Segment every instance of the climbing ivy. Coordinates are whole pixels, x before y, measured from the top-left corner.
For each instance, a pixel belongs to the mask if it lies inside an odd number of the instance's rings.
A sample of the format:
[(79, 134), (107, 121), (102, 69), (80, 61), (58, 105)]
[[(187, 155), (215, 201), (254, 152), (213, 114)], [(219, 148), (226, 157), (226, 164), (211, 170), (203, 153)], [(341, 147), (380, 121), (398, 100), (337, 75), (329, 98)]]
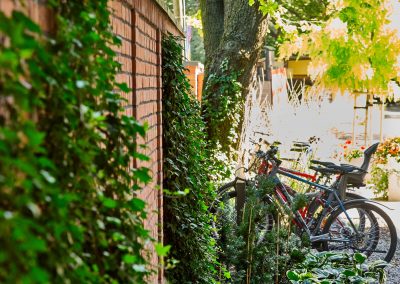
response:
[(179, 262), (174, 269), (167, 270), (166, 275), (170, 283), (214, 283), (216, 266), (216, 250), (212, 236), (212, 230), (210, 223), (212, 217), (208, 211), (208, 206), (214, 198), (215, 194), (214, 188), (210, 182), (210, 177), (220, 172), (220, 168), (214, 165), (212, 152), (209, 151), (205, 138), (205, 128), (198, 102), (190, 94), (190, 84), (184, 73), (184, 68), (182, 60), (182, 47), (179, 43), (180, 39), (169, 35), (164, 38), (162, 43), (163, 75), (163, 137), (164, 159), (164, 187), (168, 193), (164, 195), (164, 233), (165, 243), (172, 245), (170, 256)]
[(145, 261), (146, 254), (143, 250), (143, 244), (151, 239), (143, 226), (145, 202), (135, 197), (135, 190), (150, 180), (146, 168), (132, 168), (132, 159), (147, 160), (147, 157), (137, 152), (136, 137), (145, 135), (145, 128), (132, 118), (123, 114), (121, 91), (130, 92), (125, 84), (117, 84), (115, 79), (120, 66), (114, 59), (115, 54), (111, 46), (121, 43), (111, 30), (106, 0), (66, 1), (50, 0), (48, 5), (57, 28), (44, 35), (39, 26), (22, 13), (15, 10), (9, 18), (0, 11), (0, 234), (0, 283), (144, 283), (146, 277), (152, 270)]
[(230, 161), (234, 160), (239, 141), (239, 135), (241, 128), (241, 120), (244, 110), (244, 99), (242, 95), (242, 86), (238, 81), (241, 72), (230, 69), (229, 59), (225, 59), (220, 66), (218, 74), (209, 74), (204, 90), (204, 97), (202, 106), (204, 117), (207, 122), (207, 132), (210, 145), (215, 148), (226, 154)]

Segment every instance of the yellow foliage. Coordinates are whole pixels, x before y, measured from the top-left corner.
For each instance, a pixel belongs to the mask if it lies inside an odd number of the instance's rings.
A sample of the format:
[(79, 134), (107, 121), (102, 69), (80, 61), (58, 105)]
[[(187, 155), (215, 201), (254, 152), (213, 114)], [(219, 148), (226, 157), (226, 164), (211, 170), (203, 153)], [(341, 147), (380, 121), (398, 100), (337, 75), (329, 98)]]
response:
[(383, 1), (371, 0), (367, 1), (349, 0), (339, 0), (335, 5), (331, 5), (332, 14), (329, 20), (320, 26), (313, 25), (306, 33), (294, 32), (280, 47), (280, 59), (286, 59), (294, 55), (308, 55), (312, 61), (308, 70), (310, 77), (320, 86), (328, 89), (344, 91), (364, 91), (382, 94), (388, 94), (389, 84), (392, 80), (400, 81), (400, 43), (399, 32), (391, 22), (394, 18), (391, 13), (395, 10), (400, 11), (400, 2), (387, 0)]

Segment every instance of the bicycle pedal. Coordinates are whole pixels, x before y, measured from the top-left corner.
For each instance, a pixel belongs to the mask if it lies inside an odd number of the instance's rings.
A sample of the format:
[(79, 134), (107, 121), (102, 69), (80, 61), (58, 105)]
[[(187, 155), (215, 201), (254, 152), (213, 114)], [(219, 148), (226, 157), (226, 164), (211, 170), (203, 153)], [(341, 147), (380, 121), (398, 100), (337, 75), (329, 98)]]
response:
[(310, 241), (313, 242), (324, 241), (329, 240), (330, 236), (329, 237), (329, 233), (324, 234), (315, 236), (310, 236)]

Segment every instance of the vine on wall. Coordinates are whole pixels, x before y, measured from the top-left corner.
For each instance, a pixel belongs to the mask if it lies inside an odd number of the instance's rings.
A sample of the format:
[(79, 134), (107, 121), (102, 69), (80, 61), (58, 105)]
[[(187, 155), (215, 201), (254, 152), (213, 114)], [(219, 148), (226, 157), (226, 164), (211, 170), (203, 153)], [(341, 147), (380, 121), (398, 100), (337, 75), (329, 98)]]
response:
[(166, 276), (171, 283), (214, 283), (216, 271), (216, 250), (212, 236), (212, 230), (210, 223), (212, 217), (208, 211), (208, 206), (215, 196), (214, 188), (210, 183), (210, 177), (218, 167), (213, 164), (212, 154), (207, 148), (205, 137), (205, 128), (198, 102), (190, 94), (190, 85), (184, 73), (184, 68), (182, 60), (182, 47), (179, 43), (180, 39), (169, 35), (164, 38), (162, 44), (163, 58), (163, 111), (164, 183), (164, 188), (168, 190), (168, 194), (164, 194), (164, 231), (165, 243), (172, 245), (170, 256), (179, 262), (174, 269), (167, 270)]
[(143, 243), (151, 238), (143, 226), (145, 202), (135, 197), (133, 192), (150, 179), (146, 168), (131, 168), (132, 159), (144, 160), (148, 158), (137, 152), (136, 135), (145, 136), (145, 128), (131, 117), (122, 114), (120, 91), (130, 92), (125, 84), (117, 84), (115, 78), (120, 66), (113, 58), (115, 54), (110, 46), (121, 43), (111, 32), (107, 0), (67, 1), (52, 1), (48, 4), (55, 19), (57, 29), (51, 34), (45, 36), (39, 27), (22, 13), (14, 11), (10, 18), (0, 12), (0, 220), (0, 283), (144, 283), (144, 277), (151, 272), (146, 264)]

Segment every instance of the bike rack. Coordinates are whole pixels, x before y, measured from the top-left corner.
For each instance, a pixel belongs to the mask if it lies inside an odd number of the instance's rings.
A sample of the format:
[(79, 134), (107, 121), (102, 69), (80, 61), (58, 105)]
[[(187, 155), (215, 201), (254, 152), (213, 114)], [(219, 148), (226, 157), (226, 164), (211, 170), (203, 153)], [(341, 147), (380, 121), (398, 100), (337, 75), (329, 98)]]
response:
[(246, 186), (245, 182), (241, 181), (238, 181), (235, 186), (235, 190), (237, 194), (236, 197), (236, 207), (237, 223), (238, 225), (241, 223), (242, 219), (243, 211), (245, 203), (246, 195)]

